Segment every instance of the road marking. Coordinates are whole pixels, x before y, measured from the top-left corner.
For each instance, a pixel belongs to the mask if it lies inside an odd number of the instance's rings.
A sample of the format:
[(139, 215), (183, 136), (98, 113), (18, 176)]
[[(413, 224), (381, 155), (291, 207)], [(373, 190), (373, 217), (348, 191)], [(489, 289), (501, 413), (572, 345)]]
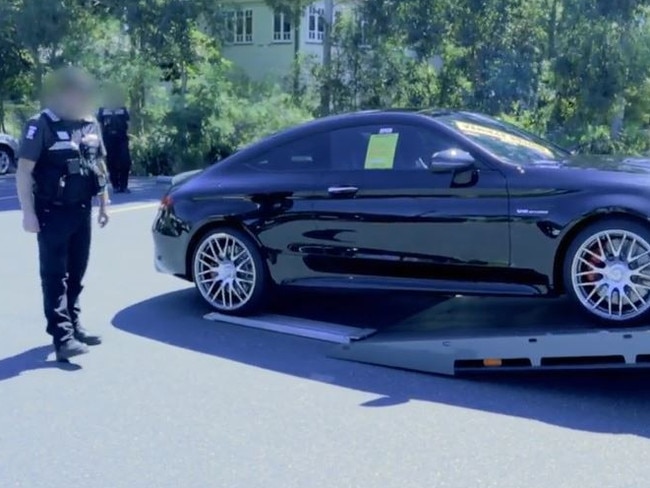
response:
[(148, 204), (134, 205), (123, 207), (119, 207), (111, 209), (109, 207), (109, 213), (111, 214), (120, 213), (139, 210), (155, 208), (159, 206), (159, 203), (150, 203)]
[[(145, 209), (158, 207), (159, 203), (155, 202), (151, 202), (151, 203), (136, 205), (123, 206), (119, 206), (110, 210), (110, 213), (117, 213)], [(0, 201), (9, 200), (19, 198), (16, 196), (4, 196), (0, 197)]]

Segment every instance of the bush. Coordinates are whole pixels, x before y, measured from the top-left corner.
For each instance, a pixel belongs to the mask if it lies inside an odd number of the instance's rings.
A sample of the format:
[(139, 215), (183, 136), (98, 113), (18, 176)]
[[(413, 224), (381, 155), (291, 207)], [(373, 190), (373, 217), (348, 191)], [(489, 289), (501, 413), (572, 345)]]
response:
[(202, 74), (189, 78), (186, 93), (180, 93), (173, 87), (165, 92), (157, 89), (149, 96), (140, 131), (131, 140), (135, 173), (155, 175), (175, 173), (200, 168), (226, 157), (240, 148), (269, 134), (311, 118), (311, 110), (296, 106), (291, 97), (275, 86), (242, 82), (238, 85), (228, 78), (228, 65), (203, 65), (197, 71)]

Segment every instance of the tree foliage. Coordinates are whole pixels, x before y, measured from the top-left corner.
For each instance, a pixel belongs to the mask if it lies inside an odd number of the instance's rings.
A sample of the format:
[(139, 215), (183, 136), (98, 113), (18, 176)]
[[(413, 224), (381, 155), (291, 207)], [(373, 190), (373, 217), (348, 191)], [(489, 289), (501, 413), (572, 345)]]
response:
[[(602, 150), (629, 149), (629, 140), (636, 140), (634, 149), (649, 149), (650, 143), (636, 144), (644, 140), (637, 135), (648, 127), (648, 85), (650, 77), (650, 32), (648, 0), (438, 0), (364, 0), (357, 3), (359, 13), (364, 20), (364, 46), (360, 43), (359, 25), (348, 16), (334, 32), (341, 50), (331, 74), (318, 73), (321, 80), (332, 79), (335, 96), (334, 105), (340, 110), (400, 104), (412, 106), (453, 106), (506, 116), (553, 136), (561, 142), (582, 142)], [(626, 131), (638, 134), (630, 138)]]
[(568, 144), (578, 143), (594, 151), (650, 151), (650, 0), (335, 0), (342, 13), (330, 31), (333, 57), (328, 67), (304, 59), (300, 49), (303, 43), (298, 34), (311, 0), (264, 0), (265, 5), (292, 18), (295, 62), (287, 89), (234, 77), (231, 64), (222, 54), (224, 9), (234, 7), (226, 1), (202, 0), (0, 0), (0, 125), (5, 126), (5, 101), (13, 106), (35, 102), (44, 73), (68, 62), (83, 66), (107, 84), (118, 86), (126, 93), (134, 120), (132, 139), (135, 157), (144, 171), (157, 172), (169, 167), (177, 170), (214, 160), (269, 132), (320, 113), (384, 107), (457, 107), (502, 116)]

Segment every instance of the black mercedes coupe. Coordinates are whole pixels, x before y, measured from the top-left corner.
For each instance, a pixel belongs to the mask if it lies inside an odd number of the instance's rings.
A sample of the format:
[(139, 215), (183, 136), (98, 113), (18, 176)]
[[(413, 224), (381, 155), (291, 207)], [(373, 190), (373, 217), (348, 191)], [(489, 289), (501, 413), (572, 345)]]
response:
[(648, 318), (650, 311), (650, 160), (576, 155), (509, 124), (480, 114), (451, 111), (368, 111), (319, 119), (268, 137), (195, 174), (178, 176), (165, 196), (153, 226), (156, 269), (193, 281), (206, 302), (223, 314), (250, 314), (261, 310), (275, 285), (416, 291), (426, 291), (446, 295), (556, 296), (568, 293), (590, 316), (619, 324)]

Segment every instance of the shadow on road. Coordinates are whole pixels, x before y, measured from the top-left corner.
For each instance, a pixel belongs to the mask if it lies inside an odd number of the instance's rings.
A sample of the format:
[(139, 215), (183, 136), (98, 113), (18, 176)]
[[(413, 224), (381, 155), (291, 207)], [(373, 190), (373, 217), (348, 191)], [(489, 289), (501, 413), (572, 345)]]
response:
[[(209, 311), (193, 290), (189, 289), (150, 299), (121, 311), (114, 317), (113, 324), (118, 329), (167, 344), (264, 369), (369, 393), (378, 396), (362, 405), (367, 408), (389, 407), (415, 400), (449, 405), (539, 421), (568, 428), (590, 432), (632, 434), (650, 438), (650, 402), (649, 373), (639, 371), (529, 373), (516, 375), (487, 375), (477, 378), (448, 378), (363, 365), (325, 358), (330, 344), (206, 321), (200, 317)], [(322, 310), (364, 310), (365, 320), (376, 320), (379, 326), (420, 313), (423, 300), (411, 299), (410, 305), (398, 300), (365, 298), (372, 307), (366, 309), (358, 296), (317, 294), (307, 298), (293, 298), (305, 308), (320, 306)]]
[(83, 368), (79, 365), (72, 363), (63, 363), (47, 360), (48, 356), (52, 353), (52, 346), (40, 346), (11, 357), (0, 359), (0, 381), (2, 381), (19, 376), (24, 372), (42, 369), (58, 369), (64, 371), (77, 371)]

